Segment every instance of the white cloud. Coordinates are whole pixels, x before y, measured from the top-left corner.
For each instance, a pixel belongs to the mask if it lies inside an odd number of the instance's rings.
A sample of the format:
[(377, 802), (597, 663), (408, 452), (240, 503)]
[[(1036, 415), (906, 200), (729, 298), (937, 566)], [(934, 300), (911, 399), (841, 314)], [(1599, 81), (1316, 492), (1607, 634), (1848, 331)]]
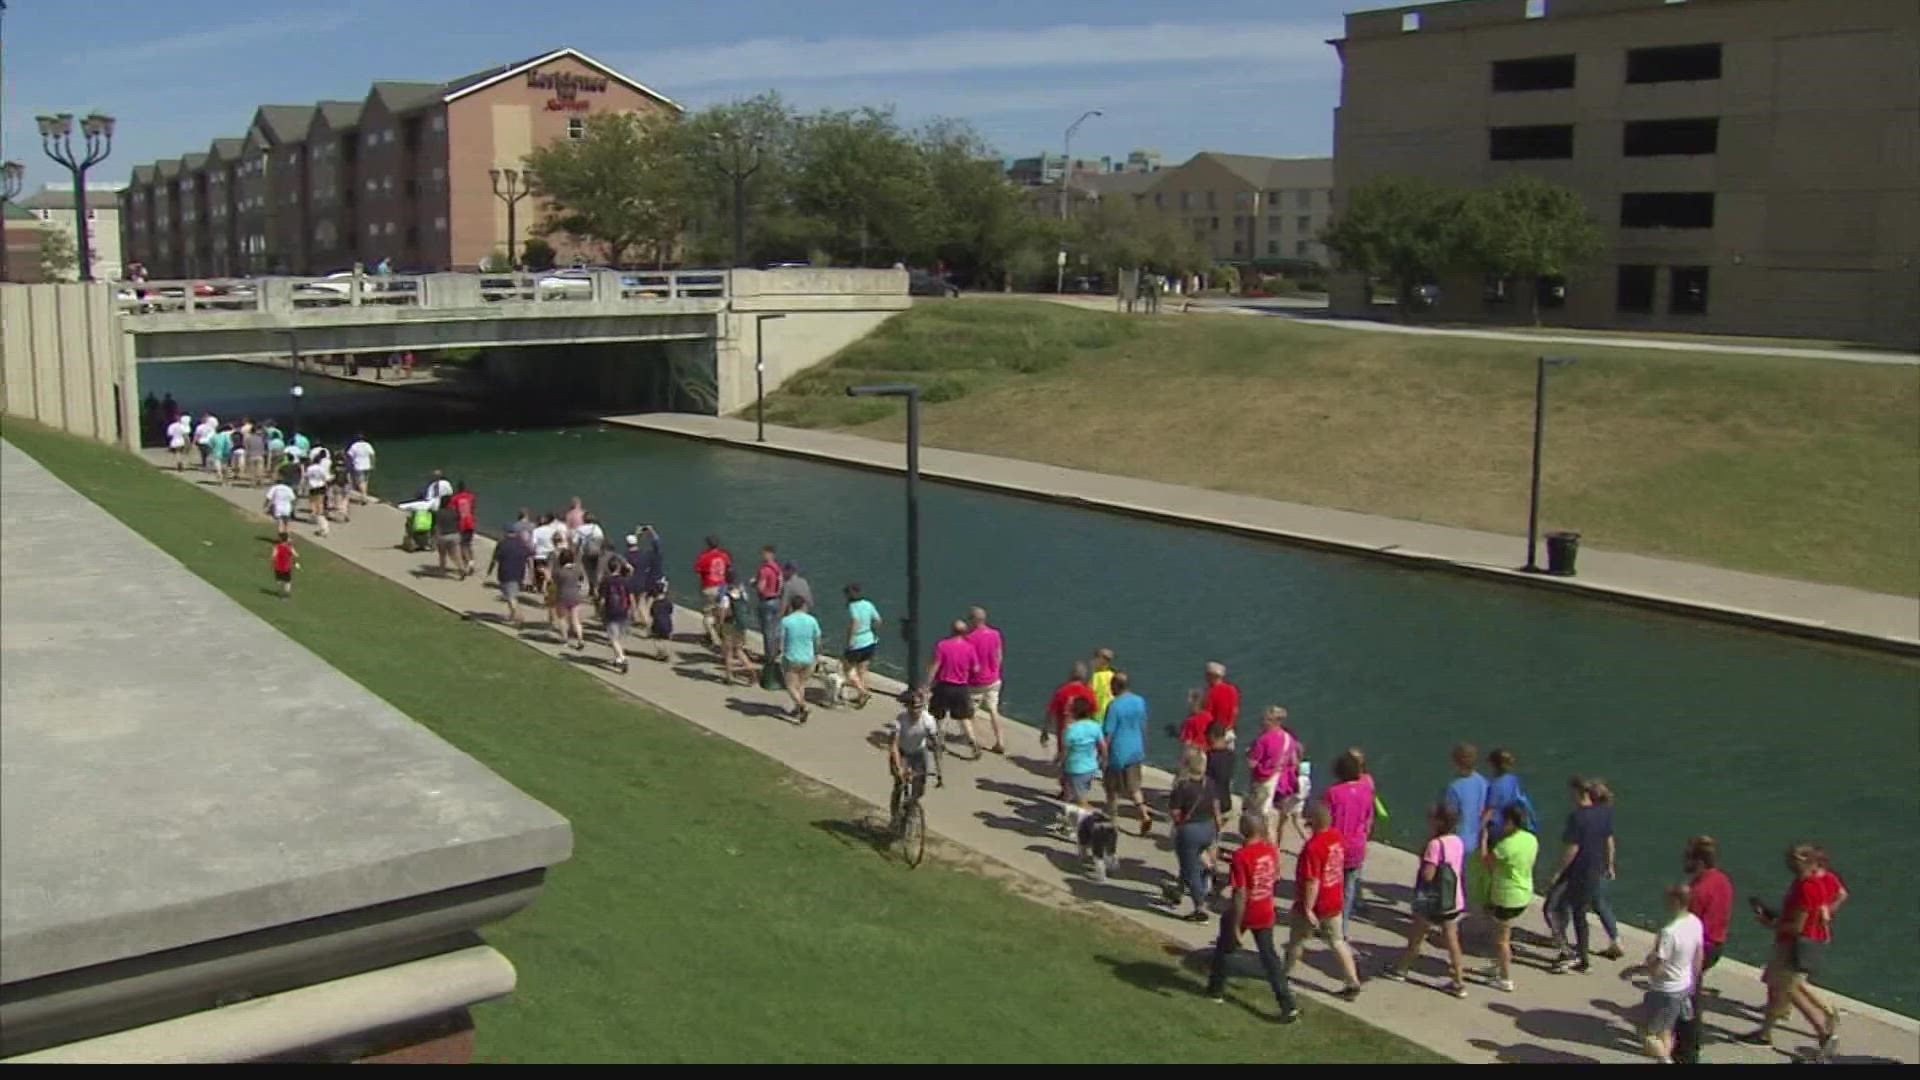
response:
[(201, 30), (190, 31), (157, 38), (83, 52), (80, 59), (90, 65), (138, 65), (171, 60), (200, 53), (234, 49), (263, 41), (298, 35), (320, 34), (339, 29), (358, 18), (359, 12), (343, 4), (337, 7)]
[[(768, 84), (771, 80), (840, 80), (868, 76), (1109, 65), (1228, 64), (1269, 64), (1331, 72), (1337, 65), (1326, 39), (1337, 34), (1338, 25), (1306, 22), (1252, 22), (1203, 24), (1165, 23), (1114, 26), (1063, 25), (1030, 30), (944, 31), (909, 37), (762, 38), (718, 45), (667, 50), (635, 57), (626, 67), (653, 85), (684, 87), (736, 83)], [(1195, 89), (1220, 87), (1205, 70), (1195, 70)]]

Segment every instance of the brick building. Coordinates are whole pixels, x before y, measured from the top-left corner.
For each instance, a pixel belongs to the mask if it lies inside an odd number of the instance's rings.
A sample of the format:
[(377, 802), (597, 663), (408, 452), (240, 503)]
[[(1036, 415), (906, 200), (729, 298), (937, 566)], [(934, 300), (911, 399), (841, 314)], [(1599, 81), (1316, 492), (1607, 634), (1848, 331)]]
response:
[[(508, 246), (506, 207), (493, 195), (490, 168), (520, 168), (531, 149), (558, 139), (581, 137), (587, 117), (611, 113), (679, 113), (674, 101), (573, 49), (564, 48), (441, 83), (375, 82), (363, 99), (257, 107), (241, 137), (214, 139), (205, 151), (137, 167), (121, 196), (122, 248), (126, 261), (144, 263), (151, 278), (287, 273), (321, 274), (389, 259), (396, 270), (471, 269)], [(522, 244), (542, 215), (536, 200), (526, 200), (517, 209)]]

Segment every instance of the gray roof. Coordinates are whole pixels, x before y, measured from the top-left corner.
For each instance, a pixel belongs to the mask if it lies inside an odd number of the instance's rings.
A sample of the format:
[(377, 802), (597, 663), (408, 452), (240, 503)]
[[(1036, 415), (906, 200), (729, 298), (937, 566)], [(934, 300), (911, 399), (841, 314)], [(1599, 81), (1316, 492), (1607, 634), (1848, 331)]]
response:
[(209, 149), (209, 157), (217, 156), (223, 162), (235, 161), (243, 156), (245, 140), (241, 138), (232, 138), (225, 137), (212, 140)]
[(182, 156), (182, 162), (183, 170), (189, 172), (198, 171), (204, 167), (208, 158), (208, 154), (200, 153), (191, 153)]
[(181, 169), (181, 163), (179, 159), (163, 159), (155, 163), (155, 169), (158, 177), (162, 179), (176, 177)]
[(1190, 160), (1189, 164), (1202, 158), (1207, 158), (1221, 165), (1256, 188), (1332, 188), (1332, 158), (1284, 158), (1203, 151)]
[(438, 103), (445, 93), (442, 83), (376, 81), (372, 86), (372, 93), (379, 96), (389, 110), (395, 114), (411, 111)]
[(1070, 179), (1070, 187), (1091, 193), (1102, 198), (1123, 195), (1135, 195), (1144, 193), (1165, 176), (1165, 171), (1150, 172), (1090, 173), (1074, 173)]
[(263, 105), (257, 110), (256, 118), (275, 145), (300, 142), (304, 140), (315, 107), (311, 105)]
[[(71, 189), (47, 188), (18, 200), (19, 205), (35, 210), (46, 209), (72, 210), (74, 203), (74, 195)], [(86, 204), (93, 209), (117, 209), (120, 191), (89, 188), (86, 193)]]
[(364, 101), (323, 100), (317, 105), (330, 130), (337, 132), (353, 129), (357, 126), (364, 107)]
[(135, 166), (132, 171), (132, 184), (144, 184), (151, 183), (155, 176), (155, 167), (151, 164)]

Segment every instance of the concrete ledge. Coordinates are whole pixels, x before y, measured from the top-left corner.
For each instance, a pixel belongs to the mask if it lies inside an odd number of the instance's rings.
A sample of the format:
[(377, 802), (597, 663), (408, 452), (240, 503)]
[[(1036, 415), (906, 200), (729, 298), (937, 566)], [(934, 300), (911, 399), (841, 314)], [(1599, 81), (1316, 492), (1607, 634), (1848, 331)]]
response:
[(114, 1064), (235, 1063), (314, 1052), (324, 1058), (327, 1046), (368, 1032), (459, 1010), (476, 1003), (506, 995), (515, 987), (516, 973), (504, 956), (487, 946), (469, 948), (7, 1059), (8, 1064)]

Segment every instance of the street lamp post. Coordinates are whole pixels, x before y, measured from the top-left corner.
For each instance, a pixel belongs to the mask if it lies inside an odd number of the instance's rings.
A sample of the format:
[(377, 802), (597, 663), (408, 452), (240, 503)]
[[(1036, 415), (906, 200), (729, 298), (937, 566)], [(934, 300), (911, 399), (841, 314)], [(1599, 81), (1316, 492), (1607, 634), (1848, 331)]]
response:
[(907, 410), (906, 474), (907, 614), (902, 626), (908, 649), (905, 681), (910, 687), (916, 685), (921, 676), (918, 662), (920, 655), (920, 623), (919, 518), (918, 495), (920, 435), (919, 425), (920, 387), (908, 384), (883, 384), (864, 386), (848, 386), (846, 392), (851, 397), (900, 397), (905, 399)]
[(92, 258), (87, 211), (85, 178), (87, 170), (110, 156), (115, 120), (98, 112), (90, 114), (81, 121), (84, 148), (77, 155), (72, 144), (74, 118), (72, 113), (53, 114), (36, 117), (46, 156), (69, 169), (73, 182), (77, 244), (78, 277), (82, 282), (93, 281)]
[(508, 238), (507, 249), (508, 270), (518, 269), (517, 204), (530, 195), (530, 185), (522, 185), (522, 173), (514, 169), (493, 168), (488, 170), (494, 195), (506, 205)]
[(301, 405), (304, 394), (304, 388), (299, 382), (300, 353), (296, 331), (286, 331), (290, 346), (290, 376), (289, 391), (292, 413), (291, 425), (288, 431), (288, 443), (301, 431)]
[(1537, 562), (1538, 532), (1538, 518), (1541, 488), (1542, 455), (1544, 435), (1544, 420), (1548, 368), (1570, 365), (1574, 359), (1567, 357), (1550, 357), (1542, 355), (1537, 360), (1535, 405), (1528, 526), (1527, 554), (1523, 571), (1531, 573), (1541, 572)]
[[(1100, 110), (1087, 110), (1066, 129), (1063, 141), (1063, 167), (1060, 196), (1060, 219), (1063, 224), (1069, 219), (1069, 183), (1072, 171), (1071, 144), (1074, 134), (1085, 120), (1104, 115)], [(1057, 256), (1056, 277), (1056, 294), (1063, 292), (1066, 257), (1063, 231), (1062, 246)]]
[[(709, 132), (709, 139), (716, 147), (723, 148), (731, 159), (731, 165), (724, 159), (719, 162), (718, 167), (721, 173), (730, 180), (732, 188), (733, 238), (733, 265), (740, 268), (746, 265), (745, 223), (746, 219), (745, 197), (747, 181), (762, 167), (761, 141), (757, 135), (742, 140), (737, 133), (724, 134), (717, 132)], [(751, 152), (751, 165), (747, 161), (747, 151)]]
[(764, 392), (764, 360), (762, 336), (762, 326), (765, 321), (785, 318), (784, 312), (774, 314), (755, 314), (755, 343), (756, 361), (755, 365), (756, 385), (756, 442), (765, 443)]
[(0, 282), (10, 281), (9, 255), (5, 232), (6, 206), (19, 196), (23, 186), (24, 168), (17, 160), (0, 163), (0, 180), (4, 185), (0, 190)]

